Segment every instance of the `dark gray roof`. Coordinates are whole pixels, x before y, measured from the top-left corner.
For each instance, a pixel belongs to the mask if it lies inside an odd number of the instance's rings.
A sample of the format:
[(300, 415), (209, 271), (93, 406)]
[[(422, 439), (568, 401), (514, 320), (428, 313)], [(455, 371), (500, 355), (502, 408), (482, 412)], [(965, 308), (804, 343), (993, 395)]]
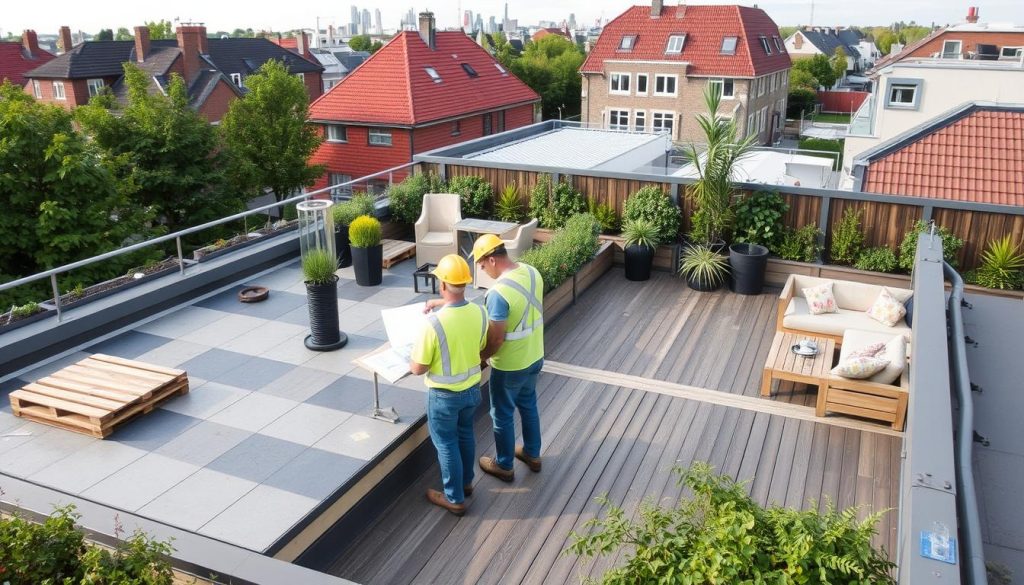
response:
[(231, 38), (227, 39), (208, 39), (208, 60), (224, 73), (240, 73), (246, 75), (252, 73), (266, 62), (272, 59), (283, 60), (290, 73), (308, 73), (323, 72), (323, 67), (282, 47), (265, 38)]
[(364, 62), (371, 55), (367, 52), (362, 51), (358, 52), (350, 52), (346, 53), (338, 52), (333, 53), (345, 71), (350, 72)]
[(829, 34), (814, 30), (800, 30), (799, 32), (821, 52), (830, 57), (834, 55), (836, 48), (842, 47), (848, 56), (855, 57), (861, 56), (855, 46), (855, 41), (853, 46), (845, 44), (841, 38), (835, 34)]
[(68, 79), (119, 76), (123, 72), (122, 63), (128, 60), (130, 55), (134, 50), (134, 41), (110, 41), (94, 42), (90, 41), (79, 44), (69, 51), (24, 75), (30, 78), (59, 78)]
[(860, 41), (864, 39), (864, 34), (857, 30), (853, 29), (844, 29), (839, 31), (837, 36), (842, 43), (848, 47), (852, 48), (859, 56), (859, 51), (855, 50)]

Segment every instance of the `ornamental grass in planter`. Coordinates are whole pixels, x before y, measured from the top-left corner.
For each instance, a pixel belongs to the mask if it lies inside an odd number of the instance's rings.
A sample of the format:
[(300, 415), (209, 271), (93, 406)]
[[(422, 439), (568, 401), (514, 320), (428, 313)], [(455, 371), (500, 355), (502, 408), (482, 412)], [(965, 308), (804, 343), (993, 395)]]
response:
[(658, 225), (651, 221), (643, 219), (628, 220), (624, 225), (622, 235), (624, 239), (624, 268), (626, 280), (635, 281), (647, 281), (650, 277), (655, 252), (659, 239)]
[(347, 336), (340, 331), (337, 297), (337, 258), (324, 249), (315, 249), (308, 252), (302, 261), (302, 266), (307, 293), (311, 334), (305, 338), (304, 344), (309, 349), (317, 351), (328, 351), (342, 348), (347, 342)]
[(352, 253), (353, 268), (355, 273), (357, 284), (361, 286), (376, 286), (382, 283), (383, 257), (382, 233), (380, 221), (370, 216), (364, 215), (354, 219), (349, 228), (349, 236)]
[(679, 271), (681, 275), (685, 277), (690, 288), (699, 291), (715, 291), (723, 285), (729, 273), (729, 266), (727, 258), (714, 250), (710, 245), (702, 244), (695, 244), (686, 248), (682, 254)]
[(372, 194), (365, 193), (357, 193), (349, 201), (345, 201), (335, 204), (332, 208), (335, 230), (335, 246), (338, 256), (338, 268), (344, 268), (352, 265), (351, 251), (349, 237), (349, 227), (354, 220), (363, 215), (372, 216), (375, 210), (375, 200)]

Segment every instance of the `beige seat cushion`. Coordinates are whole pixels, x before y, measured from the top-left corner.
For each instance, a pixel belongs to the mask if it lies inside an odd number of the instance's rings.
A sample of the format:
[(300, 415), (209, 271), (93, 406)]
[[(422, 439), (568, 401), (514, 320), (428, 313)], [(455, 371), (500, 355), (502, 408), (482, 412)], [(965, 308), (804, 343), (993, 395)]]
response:
[[(802, 289), (812, 287), (829, 282), (833, 283), (832, 292), (839, 309), (866, 311), (871, 307), (882, 290), (882, 286), (851, 281), (827, 279), (823, 278), (799, 275), (794, 275), (795, 296), (802, 297)], [(913, 294), (912, 290), (890, 287), (886, 287), (895, 299), (903, 303)]]
[(906, 352), (906, 339), (903, 335), (895, 334), (888, 327), (889, 331), (871, 331), (856, 329), (849, 329), (844, 333), (842, 346), (840, 352), (840, 362), (844, 361), (855, 351), (877, 342), (886, 343), (885, 348), (876, 355), (888, 360), (889, 364), (882, 370), (868, 378), (868, 381), (883, 384), (896, 384), (907, 365)]
[(884, 333), (888, 335), (884, 342), (896, 335), (904, 335), (909, 338), (912, 330), (903, 319), (893, 327), (889, 327), (871, 318), (862, 310), (854, 310), (843, 308), (841, 304), (838, 312), (818, 315), (811, 315), (806, 300), (800, 297), (793, 297), (790, 302), (784, 315), (783, 324), (784, 328), (837, 336), (842, 336), (847, 329), (856, 329)]
[(452, 232), (428, 232), (422, 236), (417, 243), (421, 245), (433, 246), (450, 245), (454, 243), (454, 236)]

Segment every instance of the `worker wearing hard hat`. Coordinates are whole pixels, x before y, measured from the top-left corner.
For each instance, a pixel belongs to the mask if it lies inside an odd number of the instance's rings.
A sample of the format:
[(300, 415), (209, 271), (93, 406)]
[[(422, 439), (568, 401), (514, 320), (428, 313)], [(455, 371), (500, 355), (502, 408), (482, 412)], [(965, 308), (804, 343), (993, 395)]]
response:
[(414, 346), (411, 355), (410, 371), (416, 375), (426, 374), (425, 381), (428, 388), (427, 413), (428, 428), (437, 452), (444, 488), (443, 493), (429, 488), (426, 495), (429, 501), (460, 517), (466, 510), (465, 496), (471, 495), (474, 472), (475, 446), (473, 416), (481, 401), (480, 384), (481, 378), (480, 355), (485, 346), (488, 320), (484, 308), (465, 301), (465, 286), (472, 281), (469, 265), (462, 257), (453, 254), (442, 257), (433, 273), (437, 278), (444, 304), (440, 310), (428, 314), (428, 322)]
[[(542, 297), (544, 287), (542, 277), (534, 267), (510, 259), (501, 239), (491, 233), (476, 239), (472, 255), (479, 268), (496, 281), (485, 297), (489, 323), (487, 343), (481, 358), (491, 365), (490, 384), (491, 414), (495, 439), (496, 457), (480, 457), (479, 463), (482, 470), (506, 482), (514, 480), (513, 458), (521, 459), (534, 473), (541, 470), (541, 430), (536, 395), (536, 384), (543, 364), (544, 342)], [(514, 414), (518, 407), (522, 424), (523, 445), (516, 448)]]

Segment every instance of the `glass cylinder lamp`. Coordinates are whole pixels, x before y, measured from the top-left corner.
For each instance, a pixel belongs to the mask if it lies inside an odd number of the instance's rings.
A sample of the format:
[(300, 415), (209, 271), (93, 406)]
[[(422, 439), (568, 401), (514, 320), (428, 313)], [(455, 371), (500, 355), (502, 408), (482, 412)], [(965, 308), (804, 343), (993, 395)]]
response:
[(325, 250), (336, 259), (337, 255), (335, 244), (335, 234), (333, 217), (331, 209), (333, 205), (332, 201), (319, 199), (298, 203), (296, 207), (298, 215), (298, 228), (301, 257), (304, 259), (309, 251), (320, 249)]

